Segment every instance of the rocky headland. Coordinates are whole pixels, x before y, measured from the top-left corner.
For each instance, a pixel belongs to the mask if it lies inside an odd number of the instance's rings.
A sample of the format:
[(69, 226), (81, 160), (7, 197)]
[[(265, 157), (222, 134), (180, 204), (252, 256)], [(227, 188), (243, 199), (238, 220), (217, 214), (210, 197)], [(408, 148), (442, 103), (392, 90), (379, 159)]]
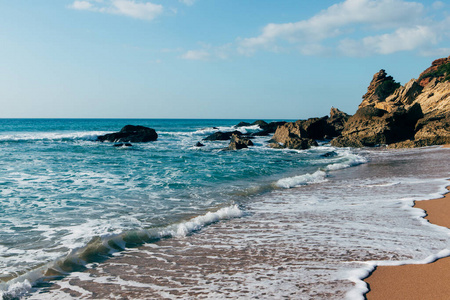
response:
[(388, 76), (385, 70), (381, 70), (375, 74), (355, 114), (350, 116), (333, 107), (329, 116), (287, 123), (278, 127), (269, 145), (276, 148), (284, 148), (305, 149), (316, 144), (315, 140), (331, 139), (331, 145), (339, 147), (370, 147), (384, 145), (395, 148), (406, 147), (416, 147), (446, 144), (450, 144), (450, 57), (435, 60), (430, 67), (421, 73), (418, 79), (412, 79), (403, 86), (396, 82), (392, 76)]

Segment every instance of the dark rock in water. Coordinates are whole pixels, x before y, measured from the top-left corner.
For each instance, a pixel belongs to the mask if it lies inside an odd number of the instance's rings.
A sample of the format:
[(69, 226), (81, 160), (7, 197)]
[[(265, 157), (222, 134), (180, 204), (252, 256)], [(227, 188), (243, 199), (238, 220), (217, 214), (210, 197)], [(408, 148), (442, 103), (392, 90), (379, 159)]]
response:
[(329, 125), (328, 124), (327, 119), (328, 121), (328, 116), (323, 116), (325, 117), (317, 118), (311, 118), (301, 123), (301, 127), (305, 130), (306, 134), (306, 137), (312, 139), (318, 139), (320, 140), (325, 138), (323, 137), (327, 134), (329, 130), (327, 130)]
[(214, 133), (207, 137), (202, 140), (206, 140), (208, 141), (225, 140), (230, 140), (232, 135), (235, 134), (239, 136), (240, 136), (243, 134), (239, 131), (227, 132), (223, 132), (217, 131), (219, 132)]
[(285, 148), (302, 150), (310, 148), (312, 146), (318, 146), (317, 142), (315, 140), (307, 138), (303, 138), (295, 135), (290, 135), (286, 138), (285, 138), (283, 143), (272, 141), (269, 145), (269, 147), (278, 149)]
[(102, 136), (98, 136), (97, 140), (102, 141), (129, 143), (138, 142), (144, 142), (157, 141), (158, 135), (154, 129), (142, 126), (127, 125), (122, 128), (119, 132), (108, 134)]
[(267, 136), (270, 134), (271, 134), (275, 133), (278, 127), (283, 125), (287, 123), (283, 121), (278, 121), (280, 122), (274, 122), (266, 123), (266, 125), (265, 125), (262, 123), (259, 125), (262, 130), (258, 132), (251, 134), (251, 136)]
[(231, 138), (231, 139), (230, 143), (228, 147), (223, 149), (224, 150), (237, 150), (241, 149), (248, 148), (248, 146), (252, 146), (254, 145), (252, 141), (248, 138), (247, 137), (239, 136), (235, 134), (233, 134)]
[(195, 146), (196, 147), (204, 147), (205, 145), (200, 142), (197, 142)]
[(262, 120), (258, 120), (254, 122), (250, 125), (257, 125), (261, 127), (262, 128), (263, 128), (268, 125), (268, 123)]
[(323, 157), (330, 158), (328, 157), (333, 157), (337, 156), (337, 153), (335, 151), (331, 151), (329, 152), (328, 152), (324, 154), (320, 155)]
[(247, 122), (241, 122), (236, 125), (234, 126), (236, 127), (240, 127), (249, 126), (253, 125)]
[(131, 147), (133, 145), (130, 143), (120, 143), (112, 145), (115, 147), (123, 147), (123, 146), (127, 147)]

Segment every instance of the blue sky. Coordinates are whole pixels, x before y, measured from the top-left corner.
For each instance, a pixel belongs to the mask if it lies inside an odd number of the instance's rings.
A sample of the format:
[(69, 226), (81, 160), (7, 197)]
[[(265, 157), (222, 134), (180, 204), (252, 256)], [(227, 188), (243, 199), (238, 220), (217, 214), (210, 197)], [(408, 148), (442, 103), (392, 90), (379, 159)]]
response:
[(332, 105), (353, 114), (373, 75), (382, 68), (403, 84), (429, 66), (434, 59), (450, 56), (450, 4), (446, 1), (356, 0), (337, 1), (259, 0), (81, 0), (0, 0), (0, 118), (212, 118), (257, 119), (296, 119), (327, 115)]

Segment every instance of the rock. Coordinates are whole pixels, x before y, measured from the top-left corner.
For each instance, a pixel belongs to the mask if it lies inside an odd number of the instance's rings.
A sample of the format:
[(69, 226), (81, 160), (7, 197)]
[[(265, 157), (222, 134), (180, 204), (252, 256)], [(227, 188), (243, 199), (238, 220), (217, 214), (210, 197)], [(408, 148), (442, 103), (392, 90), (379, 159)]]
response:
[(248, 146), (252, 146), (254, 145), (252, 141), (246, 137), (243, 137), (236, 134), (233, 134), (231, 138), (230, 145), (229, 143), (228, 147), (223, 149), (224, 150), (237, 150), (241, 149), (248, 148)]
[(261, 125), (259, 126), (263, 129), (261, 131), (251, 134), (251, 136), (267, 136), (270, 134), (275, 133), (275, 132), (278, 127), (283, 125), (287, 123), (284, 121), (277, 121), (279, 122), (274, 122), (266, 123), (266, 125)]
[(200, 142), (197, 142), (195, 146), (196, 147), (204, 147), (205, 145)]
[[(308, 134), (303, 125), (304, 125), (306, 121), (298, 120), (299, 121), (286, 123), (283, 125), (278, 127), (273, 137), (270, 142), (269, 147), (276, 148), (280, 148), (280, 147), (292, 149), (307, 149), (313, 146), (317, 146), (317, 142), (312, 139), (308, 137)], [(315, 123), (316, 120), (310, 120), (306, 127), (310, 126)], [(315, 130), (311, 129), (312, 133)]]
[(284, 145), (287, 141), (293, 137), (303, 138), (307, 138), (307, 134), (305, 130), (303, 129), (302, 125), (303, 121), (299, 120), (295, 122), (289, 122), (283, 125), (278, 127), (274, 135), (271, 140), (271, 142), (274, 142), (279, 143)]
[(416, 127), (416, 132), (414, 138), (416, 145), (421, 146), (439, 145), (446, 144), (450, 144), (450, 112), (445, 114), (437, 115), (430, 115), (426, 116), (418, 121)]
[(412, 138), (414, 135), (414, 128), (416, 123), (422, 116), (420, 105), (414, 105), (407, 110), (402, 106), (398, 107), (389, 113), (386, 111), (369, 106), (362, 107), (351, 117), (345, 125), (340, 137), (332, 140), (331, 143), (333, 146), (344, 147), (355, 147), (374, 146), (395, 143)]
[(307, 138), (303, 138), (293, 135), (292, 135), (285, 139), (283, 144), (277, 142), (273, 142), (269, 143), (269, 147), (274, 148), (279, 148), (277, 149), (283, 148), (296, 149), (301, 150), (308, 149), (312, 146), (318, 146), (317, 142), (315, 140)]
[(321, 155), (321, 156), (326, 158), (333, 157), (337, 156), (338, 155), (335, 151), (332, 151), (328, 152), (324, 154)]
[(268, 123), (262, 120), (258, 120), (254, 122), (250, 125), (257, 125), (261, 127), (263, 129), (266, 125), (267, 127)]
[(108, 134), (101, 136), (97, 136), (97, 140), (101, 141), (105, 141), (123, 143), (127, 142), (130, 143), (136, 142), (141, 143), (139, 142), (144, 142), (157, 141), (158, 135), (154, 129), (142, 126), (127, 125), (122, 128), (119, 132)]
[[(416, 82), (418, 81), (412, 79), (404, 86), (402, 86), (395, 90), (394, 93), (386, 98), (386, 102), (390, 104), (390, 106), (401, 104), (406, 105), (410, 105), (422, 91), (423, 87)], [(390, 112), (389, 106), (382, 108)], [(381, 108), (383, 107), (378, 107)]]
[(203, 139), (204, 140), (210, 141), (223, 140), (230, 140), (232, 135), (235, 134), (239, 136), (243, 135), (242, 134), (240, 131), (226, 132), (222, 132), (218, 131)]
[(328, 139), (330, 138), (339, 136), (344, 128), (345, 123), (347, 122), (350, 117), (351, 116), (343, 112), (336, 108), (332, 107), (330, 111), (330, 116), (327, 120), (328, 126), (326, 130), (325, 129), (325, 134), (324, 138)]
[(324, 139), (324, 136), (328, 134), (331, 130), (328, 129), (329, 125), (327, 121), (328, 120), (328, 116), (323, 116), (325, 117), (317, 118), (311, 118), (301, 123), (301, 127), (305, 130), (306, 134), (306, 137), (310, 139), (316, 139), (320, 140)]
[(327, 121), (328, 117), (327, 116), (320, 118), (311, 118), (307, 120), (299, 120), (295, 122), (288, 122), (282, 125), (278, 126), (272, 139), (274, 141), (278, 143), (285, 144), (287, 140), (295, 136), (300, 138), (315, 139), (324, 139), (325, 135), (326, 135), (333, 131)]
[(234, 126), (238, 128), (239, 127), (240, 127), (250, 126), (253, 125), (247, 122), (241, 122), (236, 125)]
[(400, 84), (394, 81), (392, 76), (387, 76), (386, 71), (382, 69), (374, 75), (367, 92), (363, 97), (363, 100), (359, 107), (360, 108), (366, 106), (373, 106), (379, 102), (384, 102), (388, 96), (392, 95), (396, 89), (400, 87)]
[(285, 148), (293, 149), (297, 149), (301, 150), (308, 149), (313, 146), (318, 146), (317, 142), (315, 140), (308, 138), (291, 137), (287, 140), (286, 141), (284, 145)]

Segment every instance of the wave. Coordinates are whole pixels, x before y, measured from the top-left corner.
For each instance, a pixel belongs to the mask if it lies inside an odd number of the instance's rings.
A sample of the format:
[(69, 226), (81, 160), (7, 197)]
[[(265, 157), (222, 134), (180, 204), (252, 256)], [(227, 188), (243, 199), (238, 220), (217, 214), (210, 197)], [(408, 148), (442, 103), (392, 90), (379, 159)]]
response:
[[(296, 176), (291, 177), (283, 178), (279, 180), (275, 183), (275, 186), (287, 189), (297, 187), (304, 185), (322, 183), (327, 181), (326, 177), (328, 171), (333, 171), (347, 168), (363, 164), (368, 162), (368, 159), (360, 155), (353, 153), (348, 150), (339, 150), (333, 149), (338, 152), (338, 155), (334, 157), (329, 159), (331, 163), (313, 173), (308, 173)], [(329, 151), (334, 148), (325, 147), (316, 147), (320, 150), (325, 150)]]
[(3, 133), (0, 137), (0, 142), (10, 142), (47, 141), (63, 141), (74, 140), (95, 141), (99, 135), (105, 134), (110, 132), (102, 131), (88, 131), (90, 132), (83, 131), (78, 132), (39, 132), (17, 133)]
[(316, 183), (322, 183), (326, 181), (326, 172), (319, 170), (312, 174), (309, 174), (309, 173), (297, 176), (285, 178), (278, 180), (275, 185), (281, 188), (287, 188), (285, 189), (296, 187), (303, 185), (311, 184)]
[(33, 286), (41, 282), (59, 278), (75, 271), (83, 270), (88, 263), (100, 261), (108, 258), (114, 253), (130, 248), (168, 238), (177, 238), (187, 236), (209, 225), (220, 221), (227, 220), (244, 216), (244, 211), (237, 205), (227, 206), (214, 212), (209, 212), (186, 221), (170, 225), (164, 228), (154, 228), (130, 231), (119, 234), (108, 234), (101, 236), (94, 237), (86, 246), (74, 249), (65, 257), (54, 262), (49, 263), (36, 269), (4, 283), (0, 283), (0, 299), (9, 299), (20, 298), (33, 290)]

